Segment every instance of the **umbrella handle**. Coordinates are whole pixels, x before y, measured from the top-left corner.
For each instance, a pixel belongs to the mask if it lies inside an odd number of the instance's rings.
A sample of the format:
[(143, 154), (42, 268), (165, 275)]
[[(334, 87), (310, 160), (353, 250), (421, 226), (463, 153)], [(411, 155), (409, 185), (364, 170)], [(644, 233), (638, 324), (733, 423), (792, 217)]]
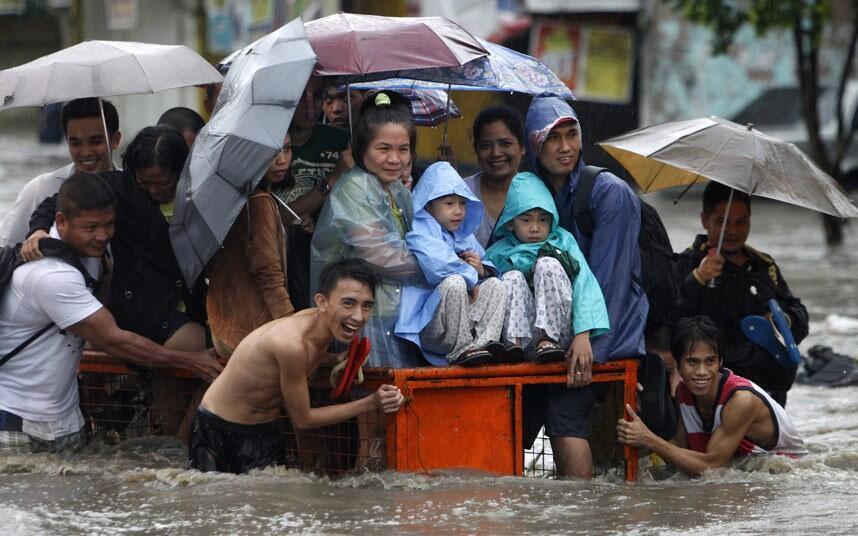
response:
[(446, 102), (445, 111), (444, 128), (442, 146), (442, 155), (446, 157), (447, 153), (448, 133), (449, 114), (450, 102), (450, 98), (451, 84), (448, 83), (448, 86)]
[[(719, 238), (716, 250), (716, 255), (719, 255), (721, 253), (726, 227), (728, 220), (733, 197), (734, 189), (730, 187), (730, 193), (728, 199), (723, 222), (722, 221), (722, 226), (720, 231)], [(710, 288), (715, 288), (716, 284), (714, 278), (707, 282), (707, 286)]]
[(725, 212), (724, 218), (720, 232), (716, 251), (716, 255), (720, 254), (722, 248), (726, 227), (733, 198), (734, 191), (731, 187)]
[(353, 121), (352, 114), (351, 95), (351, 91), (350, 84), (346, 84), (347, 105), (349, 125), (349, 138), (350, 144), (354, 144), (353, 136), (354, 128), (352, 122)]
[(299, 224), (303, 224), (302, 218), (287, 204), (281, 199), (277, 195), (273, 195), (274, 199), (291, 214), (291, 215)]
[(102, 124), (105, 136), (108, 157), (109, 163), (109, 171), (114, 171), (114, 164), (112, 158), (111, 142), (109, 133), (106, 124), (105, 114), (104, 111), (103, 100), (101, 97), (97, 97), (100, 111), (101, 119)]

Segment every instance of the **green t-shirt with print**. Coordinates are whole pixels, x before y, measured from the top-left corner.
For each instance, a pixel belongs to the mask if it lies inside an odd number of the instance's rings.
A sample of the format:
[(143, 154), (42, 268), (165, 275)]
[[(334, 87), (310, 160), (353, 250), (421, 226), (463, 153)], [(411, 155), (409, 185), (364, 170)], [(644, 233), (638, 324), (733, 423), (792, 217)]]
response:
[(316, 185), (319, 179), (326, 178), (336, 165), (339, 159), (339, 153), (347, 148), (349, 144), (349, 135), (346, 130), (328, 125), (317, 123), (313, 128), (310, 138), (301, 146), (293, 146), (293, 153), (290, 168), (290, 181), (281, 188), (275, 188), (274, 193), (285, 202), (289, 203), (311, 191)]

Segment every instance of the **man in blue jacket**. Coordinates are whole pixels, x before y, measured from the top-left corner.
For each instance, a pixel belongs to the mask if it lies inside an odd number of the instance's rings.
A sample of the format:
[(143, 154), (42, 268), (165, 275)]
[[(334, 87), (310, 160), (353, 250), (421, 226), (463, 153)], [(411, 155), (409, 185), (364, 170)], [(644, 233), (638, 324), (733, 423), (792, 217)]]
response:
[(611, 360), (641, 356), (645, 353), (644, 332), (649, 306), (645, 293), (636, 281), (641, 281), (641, 266), (638, 239), (640, 228), (640, 201), (625, 182), (609, 172), (602, 172), (597, 176), (590, 198), (590, 206), (594, 216), (593, 235), (588, 237), (577, 228), (573, 213), (576, 190), (585, 166), (581, 152), (582, 140), (580, 123), (573, 109), (559, 97), (538, 97), (533, 99), (526, 115), (527, 158), (534, 171), (551, 190), (560, 215), (560, 226), (572, 232), (600, 285), (607, 305), (611, 331), (592, 341), (592, 359), (582, 359), (567, 352), (568, 373), (567, 388), (556, 386), (549, 388), (541, 404), (546, 433), (551, 439), (559, 478), (592, 478), (592, 456), (588, 440), (594, 403), (600, 391), (591, 381), (592, 360), (602, 363)]

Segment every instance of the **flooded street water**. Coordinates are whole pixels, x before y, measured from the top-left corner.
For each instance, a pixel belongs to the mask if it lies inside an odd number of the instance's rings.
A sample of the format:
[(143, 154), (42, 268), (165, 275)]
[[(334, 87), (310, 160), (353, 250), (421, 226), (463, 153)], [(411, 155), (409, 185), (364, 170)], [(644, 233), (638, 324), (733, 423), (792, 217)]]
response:
[[(421, 534), (447, 533), (524, 534), (592, 532), (646, 534), (806, 534), (854, 534), (858, 517), (858, 387), (835, 389), (796, 386), (790, 391), (788, 408), (808, 445), (811, 455), (799, 460), (776, 457), (756, 459), (690, 479), (679, 474), (657, 482), (646, 473), (633, 485), (611, 475), (586, 483), (529, 478), (503, 478), (456, 472), (428, 476), (397, 473), (370, 474), (333, 480), (291, 471), (273, 469), (241, 476), (184, 471), (185, 447), (172, 439), (150, 438), (128, 441), (115, 447), (91, 446), (86, 454), (68, 460), (50, 456), (0, 457), (0, 526), (5, 534), (175, 534), (352, 533)], [(750, 244), (773, 255), (794, 292), (806, 304), (811, 316), (811, 334), (801, 347), (805, 351), (814, 344), (828, 344), (841, 353), (858, 354), (858, 276), (854, 267), (858, 254), (858, 225), (846, 227), (846, 245), (833, 253), (824, 246), (817, 214), (776, 203), (754, 202)], [(39, 172), (55, 169), (66, 162), (62, 146), (44, 151), (36, 145), (0, 136), (0, 213), (4, 212), (24, 182)], [(687, 247), (699, 229), (700, 197), (689, 197), (674, 205), (665, 197), (651, 199), (662, 214), (676, 249)]]

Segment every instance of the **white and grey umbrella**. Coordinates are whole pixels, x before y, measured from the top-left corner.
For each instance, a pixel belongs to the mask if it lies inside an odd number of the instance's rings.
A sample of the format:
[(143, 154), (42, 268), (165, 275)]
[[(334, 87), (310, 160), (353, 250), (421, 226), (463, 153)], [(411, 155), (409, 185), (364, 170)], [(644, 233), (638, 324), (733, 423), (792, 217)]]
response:
[(174, 216), (171, 222), (170, 235), (174, 253), (187, 281), (194, 281), (222, 243), (250, 194), (256, 187), (276, 154), (280, 150), (288, 128), (316, 61), (316, 56), (307, 40), (303, 24), (299, 18), (295, 20), (241, 50), (229, 71), (220, 94), (216, 112), (197, 137), (178, 184)]
[[(134, 42), (93, 40), (81, 43), (42, 57), (22, 65), (0, 71), (0, 111), (16, 107), (39, 106), (82, 98), (152, 93), (170, 89), (221, 82), (223, 78), (219, 72), (197, 53), (182, 45), (163, 45)], [(109, 138), (102, 106), (102, 121), (106, 140)]]
[(104, 97), (155, 92), (189, 86), (221, 82), (223, 78), (216, 69), (197, 53), (182, 45), (164, 45), (117, 41), (86, 41), (19, 66), (0, 71), (0, 111), (14, 107), (36, 106), (88, 97)]

